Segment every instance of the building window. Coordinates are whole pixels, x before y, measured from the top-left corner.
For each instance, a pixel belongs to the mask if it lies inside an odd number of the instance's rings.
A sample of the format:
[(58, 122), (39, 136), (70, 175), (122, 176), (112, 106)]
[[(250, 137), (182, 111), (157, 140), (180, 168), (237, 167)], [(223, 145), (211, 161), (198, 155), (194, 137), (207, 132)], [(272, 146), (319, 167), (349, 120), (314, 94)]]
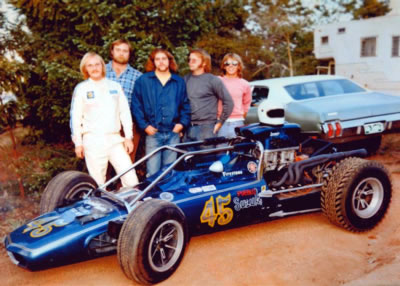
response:
[(399, 57), (400, 55), (400, 50), (399, 52), (400, 48), (400, 36), (393, 36), (392, 39), (392, 56), (395, 57)]
[(369, 37), (361, 40), (361, 57), (369, 57), (376, 56), (376, 37)]
[(338, 33), (341, 34), (345, 33), (346, 29), (347, 28), (341, 27), (343, 28), (338, 28)]
[(321, 43), (324, 44), (328, 44), (329, 40), (328, 36), (324, 36), (322, 37), (321, 38)]

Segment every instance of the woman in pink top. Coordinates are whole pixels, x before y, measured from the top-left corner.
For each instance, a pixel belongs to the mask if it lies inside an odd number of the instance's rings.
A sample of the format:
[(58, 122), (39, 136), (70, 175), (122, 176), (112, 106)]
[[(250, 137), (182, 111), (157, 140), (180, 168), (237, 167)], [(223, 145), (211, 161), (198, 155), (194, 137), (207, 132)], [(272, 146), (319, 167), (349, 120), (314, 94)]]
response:
[[(219, 131), (217, 136), (223, 136), (231, 138), (236, 136), (234, 129), (235, 127), (244, 125), (244, 120), (249, 109), (252, 99), (250, 84), (242, 78), (243, 64), (241, 57), (234, 53), (229, 53), (224, 56), (220, 66), (223, 73), (220, 77), (231, 96), (234, 103), (234, 107), (232, 112)], [(219, 115), (222, 107), (220, 102), (218, 110)]]

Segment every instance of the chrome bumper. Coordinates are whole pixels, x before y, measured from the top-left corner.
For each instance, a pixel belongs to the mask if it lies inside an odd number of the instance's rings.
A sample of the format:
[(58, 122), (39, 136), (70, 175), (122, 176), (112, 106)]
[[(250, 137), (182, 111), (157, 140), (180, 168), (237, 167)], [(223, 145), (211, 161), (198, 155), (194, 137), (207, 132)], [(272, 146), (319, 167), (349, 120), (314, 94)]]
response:
[[(395, 114), (372, 117), (365, 118), (353, 120), (343, 121), (332, 121), (326, 122), (321, 125), (321, 130), (320, 137), (323, 139), (335, 142), (340, 143), (351, 141), (355, 139), (362, 139), (377, 136), (384, 134), (393, 132), (400, 131), (400, 112), (399, 114)], [(373, 131), (372, 126), (379, 127), (374, 129)]]

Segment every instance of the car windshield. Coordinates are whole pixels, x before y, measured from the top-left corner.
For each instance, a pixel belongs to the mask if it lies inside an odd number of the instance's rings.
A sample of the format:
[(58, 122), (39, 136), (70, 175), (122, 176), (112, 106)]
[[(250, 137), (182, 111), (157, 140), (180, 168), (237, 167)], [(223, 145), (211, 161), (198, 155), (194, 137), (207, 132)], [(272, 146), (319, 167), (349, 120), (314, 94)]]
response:
[(292, 98), (296, 100), (300, 100), (318, 97), (322, 97), (343, 94), (355, 93), (359, 92), (363, 92), (366, 90), (352, 82), (346, 79), (337, 79), (335, 80), (330, 80), (311, 82), (289, 85), (285, 86), (286, 90)]

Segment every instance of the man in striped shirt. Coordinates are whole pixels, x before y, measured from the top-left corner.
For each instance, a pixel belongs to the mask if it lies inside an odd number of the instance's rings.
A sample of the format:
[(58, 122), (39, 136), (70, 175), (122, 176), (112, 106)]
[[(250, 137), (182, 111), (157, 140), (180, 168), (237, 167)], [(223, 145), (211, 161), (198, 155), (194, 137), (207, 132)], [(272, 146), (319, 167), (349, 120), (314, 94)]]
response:
[[(129, 60), (132, 52), (132, 48), (130, 43), (126, 40), (122, 39), (118, 39), (111, 44), (110, 51), (110, 56), (112, 60), (106, 65), (106, 76), (107, 78), (117, 82), (121, 85), (125, 95), (127, 98), (129, 106), (131, 105), (131, 101), (134, 88), (135, 81), (143, 74), (135, 69), (129, 64)], [(132, 161), (135, 161), (136, 152), (139, 144), (140, 134), (137, 129), (135, 124), (133, 132), (134, 134), (134, 150), (131, 155)]]

